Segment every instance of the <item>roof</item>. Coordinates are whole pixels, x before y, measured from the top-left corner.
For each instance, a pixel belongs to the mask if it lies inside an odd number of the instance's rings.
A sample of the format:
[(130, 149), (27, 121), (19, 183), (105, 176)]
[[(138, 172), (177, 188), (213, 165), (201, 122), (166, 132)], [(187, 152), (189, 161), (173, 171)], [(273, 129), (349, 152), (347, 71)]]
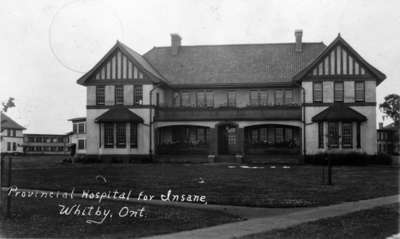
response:
[(177, 55), (171, 55), (171, 47), (155, 47), (148, 52), (144, 54), (144, 58), (161, 73), (161, 74), (172, 86), (177, 85), (189, 85), (191, 86), (196, 84), (217, 86), (227, 84), (265, 84), (292, 83), (292, 77), (299, 72), (316, 58), (327, 46), (321, 42), (319, 43), (303, 43), (302, 52), (296, 52), (295, 47), (295, 43), (250, 44), (226, 45), (181, 46)]
[(377, 77), (377, 85), (379, 85), (385, 78), (386, 80), (386, 75), (374, 67), (370, 64), (355, 51), (338, 33), (338, 35), (334, 41), (327, 47), (306, 67), (292, 78), (296, 81), (299, 81), (322, 60), (333, 48), (339, 44), (343, 45), (348, 50), (373, 74)]
[(58, 136), (56, 137), (61, 136), (65, 136), (68, 134), (54, 134), (38, 133), (24, 133), (24, 136)]
[(129, 122), (142, 123), (144, 122), (142, 118), (133, 112), (129, 110), (130, 109), (122, 105), (117, 105), (112, 107), (112, 108), (95, 119), (96, 124), (97, 123), (102, 122), (102, 123), (107, 122)]
[(86, 117), (78, 117), (74, 118), (68, 119), (68, 121), (77, 122), (86, 121)]
[(2, 112), (1, 113), (1, 118), (0, 116), (1, 121), (0, 126), (1, 124), (1, 130), (6, 129), (10, 129), (25, 130), (25, 128), (16, 122), (8, 116)]
[(316, 115), (312, 118), (312, 121), (316, 122), (325, 121), (355, 121), (360, 122), (368, 120), (365, 116), (347, 106), (343, 103), (334, 103), (334, 104), (330, 106), (326, 109)]
[(102, 66), (102, 65), (114, 51), (118, 49), (125, 53), (129, 59), (133, 61), (138, 63), (145, 71), (154, 76), (153, 78), (157, 78), (157, 82), (163, 80), (162, 76), (159, 74), (157, 72), (140, 54), (135, 51), (119, 41), (117, 41), (115, 45), (110, 49), (96, 65), (90, 70), (77, 80), (77, 83), (80, 84), (84, 85), (87, 80), (91, 77), (93, 73), (95, 73), (98, 68)]

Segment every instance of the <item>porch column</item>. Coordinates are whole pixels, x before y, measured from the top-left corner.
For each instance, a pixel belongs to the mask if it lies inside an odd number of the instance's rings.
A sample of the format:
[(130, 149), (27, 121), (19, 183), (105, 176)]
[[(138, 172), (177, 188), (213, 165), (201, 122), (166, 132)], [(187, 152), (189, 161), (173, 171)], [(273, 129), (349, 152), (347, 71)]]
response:
[(238, 149), (241, 155), (244, 156), (245, 152), (245, 143), (244, 128), (239, 128), (238, 126), (237, 131), (237, 139)]
[(209, 147), (209, 154), (212, 154), (217, 155), (218, 144), (217, 137), (217, 133), (218, 131), (216, 127), (211, 127), (209, 131), (208, 132), (207, 136)]

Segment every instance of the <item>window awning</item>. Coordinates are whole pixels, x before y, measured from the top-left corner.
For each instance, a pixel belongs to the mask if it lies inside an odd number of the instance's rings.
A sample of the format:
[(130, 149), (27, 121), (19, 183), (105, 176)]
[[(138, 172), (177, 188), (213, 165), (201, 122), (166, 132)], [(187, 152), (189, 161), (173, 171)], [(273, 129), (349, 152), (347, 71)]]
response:
[(101, 123), (120, 122), (127, 122), (142, 123), (144, 122), (143, 118), (142, 118), (133, 112), (129, 110), (130, 109), (122, 105), (118, 105), (113, 107), (112, 108), (95, 119), (96, 124), (97, 123)]
[(329, 106), (329, 107), (313, 117), (312, 121), (316, 122), (325, 121), (353, 121), (360, 122), (368, 120), (365, 116), (342, 103), (334, 103), (333, 105)]

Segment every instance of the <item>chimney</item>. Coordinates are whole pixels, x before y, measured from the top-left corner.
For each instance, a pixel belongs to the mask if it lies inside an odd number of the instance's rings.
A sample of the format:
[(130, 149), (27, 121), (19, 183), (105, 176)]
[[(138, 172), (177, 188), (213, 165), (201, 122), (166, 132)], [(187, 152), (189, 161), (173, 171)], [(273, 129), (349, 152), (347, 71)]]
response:
[(296, 44), (295, 51), (298, 52), (302, 52), (302, 34), (303, 34), (302, 30), (295, 30), (295, 36)]
[(181, 37), (177, 34), (173, 33), (175, 34), (171, 34), (171, 54), (175, 56), (178, 55), (180, 46), (181, 46)]
[(379, 129), (383, 129), (383, 122), (379, 122)]

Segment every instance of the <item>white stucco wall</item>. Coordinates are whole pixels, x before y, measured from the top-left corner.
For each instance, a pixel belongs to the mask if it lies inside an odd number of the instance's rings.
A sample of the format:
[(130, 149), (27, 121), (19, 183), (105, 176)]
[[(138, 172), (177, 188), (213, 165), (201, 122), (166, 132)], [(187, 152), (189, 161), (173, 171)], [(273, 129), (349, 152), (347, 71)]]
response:
[[(23, 140), (23, 131), (21, 130), (17, 130), (16, 133), (16, 137), (11, 137), (7, 136), (7, 131), (5, 128), (1, 133), (1, 143), (0, 141), (1, 146), (0, 149), (2, 153), (8, 152), (15, 152), (22, 153), (23, 151), (23, 146), (22, 148)], [(17, 145), (16, 151), (13, 151), (12, 144), (14, 143), (18, 144)], [(9, 151), (7, 149), (7, 145), (9, 141), (11, 144), (11, 150)]]

